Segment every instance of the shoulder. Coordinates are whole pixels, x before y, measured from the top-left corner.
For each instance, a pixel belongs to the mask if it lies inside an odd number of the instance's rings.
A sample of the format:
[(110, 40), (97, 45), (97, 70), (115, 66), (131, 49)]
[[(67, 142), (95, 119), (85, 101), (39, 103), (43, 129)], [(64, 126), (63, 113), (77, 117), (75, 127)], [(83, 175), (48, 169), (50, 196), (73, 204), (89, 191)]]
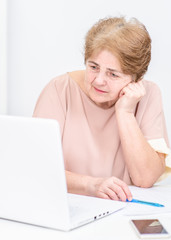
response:
[[(56, 88), (56, 90), (62, 91), (60, 90), (65, 90), (69, 87), (70, 88), (72, 88), (78, 85), (78, 86), (82, 88), (83, 81), (85, 72), (84, 70), (77, 70), (79, 71), (68, 72), (64, 74), (58, 76), (52, 79), (49, 83), (49, 87)], [(74, 84), (75, 83), (77, 84)]]
[(69, 77), (67, 73), (60, 75), (55, 77), (51, 80), (47, 86), (49, 86), (49, 88), (53, 88), (59, 91), (60, 91), (67, 88), (69, 83)]
[(75, 95), (79, 95), (80, 89), (79, 83), (82, 75), (81, 72), (82, 71), (77, 71), (69, 73), (69, 72), (66, 73), (53, 78), (49, 83), (45, 86), (40, 95), (40, 98), (46, 98), (50, 99), (54, 101), (57, 101), (57, 98), (61, 103), (65, 104), (68, 103), (69, 99), (73, 99), (77, 96)]
[(143, 82), (143, 84), (145, 88), (146, 92), (145, 96), (141, 99), (139, 103), (139, 108), (140, 106), (142, 107), (143, 105), (143, 109), (145, 108), (149, 108), (150, 110), (150, 107), (155, 108), (153, 107), (160, 109), (158, 108), (162, 108), (162, 98), (161, 91), (158, 85), (155, 83), (151, 81), (146, 80), (142, 80)]
[(58, 96), (62, 95), (66, 95), (66, 94), (70, 88), (70, 75), (69, 77), (68, 73), (63, 73), (65, 74), (62, 74), (51, 79), (46, 85), (42, 91), (41, 95), (48, 95), (52, 97), (58, 95)]
[(84, 91), (84, 82), (85, 74), (85, 70), (77, 70), (79, 71), (75, 71), (68, 73), (68, 74), (73, 81)]
[(155, 83), (151, 81), (146, 80), (142, 80), (144, 86), (146, 90), (147, 94), (155, 93), (155, 92), (159, 94), (161, 92), (159, 86)]
[(45, 105), (49, 107), (50, 106), (57, 104), (59, 102), (64, 103), (63, 106), (65, 103), (67, 94), (68, 82), (68, 77), (66, 73), (65, 74), (58, 76), (49, 81), (42, 90), (38, 98), (37, 102), (36, 107), (41, 105), (45, 106)]
[(142, 80), (143, 82), (144, 88), (145, 86), (146, 93), (144, 97), (146, 100), (151, 101), (149, 100), (154, 100), (155, 98), (155, 101), (158, 97), (158, 100), (161, 100), (162, 97), (160, 88), (159, 87), (157, 84), (151, 81), (146, 80)]
[(44, 87), (42, 91), (42, 93), (54, 91), (57, 89), (60, 89), (66, 86), (68, 82), (68, 78), (67, 80), (68, 77), (66, 73), (62, 75), (60, 75), (51, 79)]

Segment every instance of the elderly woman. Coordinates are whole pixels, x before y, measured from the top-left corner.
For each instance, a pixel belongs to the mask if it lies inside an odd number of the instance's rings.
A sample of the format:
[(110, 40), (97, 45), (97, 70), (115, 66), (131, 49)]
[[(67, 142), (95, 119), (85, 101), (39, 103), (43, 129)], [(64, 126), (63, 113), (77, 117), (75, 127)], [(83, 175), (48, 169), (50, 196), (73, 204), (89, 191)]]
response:
[(103, 19), (96, 23), (87, 33), (85, 43), (85, 70), (77, 71), (66, 73), (51, 80), (42, 92), (37, 102), (33, 116), (36, 117), (56, 119), (60, 125), (68, 191), (74, 193), (104, 198), (124, 201), (132, 198), (128, 185), (133, 184), (140, 187), (151, 187), (165, 171), (165, 158), (168, 151), (168, 141), (162, 105), (161, 93), (158, 87), (155, 83), (144, 80), (143, 77), (147, 70), (151, 57), (151, 39), (144, 25), (135, 19), (126, 20), (123, 16), (120, 18), (111, 18)]

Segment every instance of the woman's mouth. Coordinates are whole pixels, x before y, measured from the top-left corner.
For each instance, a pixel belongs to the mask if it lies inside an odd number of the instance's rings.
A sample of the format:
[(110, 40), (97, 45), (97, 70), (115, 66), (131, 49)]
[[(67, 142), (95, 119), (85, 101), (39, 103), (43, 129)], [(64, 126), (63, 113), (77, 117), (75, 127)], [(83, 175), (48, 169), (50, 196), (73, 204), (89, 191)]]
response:
[(99, 93), (107, 93), (107, 92), (102, 90), (95, 87), (94, 86), (95, 91), (97, 91)]

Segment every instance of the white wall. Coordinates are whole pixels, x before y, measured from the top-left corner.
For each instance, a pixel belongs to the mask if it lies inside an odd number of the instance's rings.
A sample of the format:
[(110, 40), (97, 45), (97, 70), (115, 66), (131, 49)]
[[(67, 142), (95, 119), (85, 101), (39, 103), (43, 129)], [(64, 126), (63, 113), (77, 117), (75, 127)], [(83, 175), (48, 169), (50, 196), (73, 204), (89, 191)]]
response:
[(40, 92), (46, 83), (52, 78), (57, 75), (65, 72), (84, 68), (83, 57), (83, 49), (85, 33), (98, 19), (108, 16), (112, 16), (125, 15), (129, 17), (136, 17), (145, 24), (152, 38), (152, 59), (149, 70), (146, 78), (156, 82), (161, 88), (168, 130), (171, 140), (171, 115), (170, 107), (171, 97), (170, 93), (171, 83), (171, 76), (170, 72), (171, 64), (170, 58), (171, 54), (171, 16), (170, 12), (171, 8), (171, 0), (83, 0), (14, 0), (8, 0), (8, 90), (8, 114), (13, 115), (20, 115), (31, 116), (33, 111), (36, 100)]
[(6, 0), (0, 0), (0, 114), (6, 114), (7, 112), (7, 4)]

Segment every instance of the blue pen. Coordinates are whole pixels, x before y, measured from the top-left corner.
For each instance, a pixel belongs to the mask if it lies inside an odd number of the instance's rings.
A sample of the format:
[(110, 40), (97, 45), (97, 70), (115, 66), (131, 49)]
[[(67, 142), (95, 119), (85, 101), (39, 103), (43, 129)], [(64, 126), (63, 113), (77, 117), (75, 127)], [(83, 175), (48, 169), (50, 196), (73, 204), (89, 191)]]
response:
[(129, 202), (136, 203), (144, 204), (157, 207), (164, 207), (164, 205), (157, 203), (144, 201), (135, 199), (132, 199), (130, 202), (128, 199), (125, 201)]

